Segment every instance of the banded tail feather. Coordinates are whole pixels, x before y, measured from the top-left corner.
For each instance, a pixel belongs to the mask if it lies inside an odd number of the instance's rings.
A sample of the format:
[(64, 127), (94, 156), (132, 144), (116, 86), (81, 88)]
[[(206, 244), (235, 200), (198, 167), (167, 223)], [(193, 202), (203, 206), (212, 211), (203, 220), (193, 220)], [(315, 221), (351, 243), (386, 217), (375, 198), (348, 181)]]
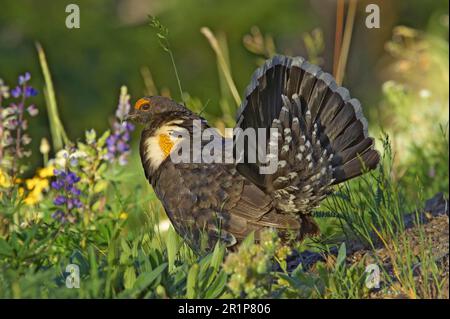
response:
[(278, 166), (275, 173), (266, 175), (260, 174), (259, 169), (263, 164), (257, 160), (255, 164), (246, 162), (237, 164), (237, 171), (273, 197), (278, 210), (288, 213), (308, 213), (331, 192), (331, 186), (341, 183), (362, 174), (367, 170), (373, 169), (377, 166), (380, 156), (374, 148), (374, 139), (368, 136), (368, 124), (359, 101), (351, 97), (348, 90), (337, 85), (332, 76), (300, 57), (275, 56), (255, 71), (250, 84), (247, 89), (245, 98), (237, 114), (237, 127), (243, 130), (247, 128), (266, 128), (268, 134), (270, 128), (277, 128), (278, 158)]

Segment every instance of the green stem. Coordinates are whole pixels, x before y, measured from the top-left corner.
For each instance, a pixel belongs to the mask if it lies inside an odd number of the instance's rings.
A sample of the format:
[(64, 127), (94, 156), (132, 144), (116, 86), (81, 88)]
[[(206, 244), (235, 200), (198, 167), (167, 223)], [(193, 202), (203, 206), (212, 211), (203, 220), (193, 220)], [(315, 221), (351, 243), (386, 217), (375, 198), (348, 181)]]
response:
[(55, 152), (63, 148), (64, 144), (68, 144), (70, 141), (68, 138), (63, 125), (60, 118), (57, 105), (54, 88), (46, 58), (45, 53), (40, 43), (36, 43), (36, 47), (41, 67), (45, 81), (45, 85), (44, 92), (45, 97), (51, 132), (53, 145)]
[(175, 62), (172, 51), (170, 50), (168, 50), (169, 55), (171, 60), (172, 65), (174, 69), (175, 75), (177, 80), (178, 88), (180, 92), (180, 95), (181, 99), (183, 102), (185, 104), (183, 92), (181, 85), (181, 83), (177, 68)]
[(238, 106), (242, 103), (237, 89), (232, 77), (230, 69), (227, 63), (224, 55), (216, 38), (209, 28), (205, 27), (201, 27), (201, 33), (206, 37), (215, 53), (217, 57), (218, 63), (222, 71), (227, 84), (233, 97), (235, 101)]
[(338, 85), (342, 85), (343, 80), (347, 62), (351, 41), (353, 28), (356, 12), (357, 0), (350, 0), (347, 16), (345, 24), (345, 29), (343, 38), (342, 42), (341, 53), (340, 51), (338, 66), (336, 76), (336, 81)]

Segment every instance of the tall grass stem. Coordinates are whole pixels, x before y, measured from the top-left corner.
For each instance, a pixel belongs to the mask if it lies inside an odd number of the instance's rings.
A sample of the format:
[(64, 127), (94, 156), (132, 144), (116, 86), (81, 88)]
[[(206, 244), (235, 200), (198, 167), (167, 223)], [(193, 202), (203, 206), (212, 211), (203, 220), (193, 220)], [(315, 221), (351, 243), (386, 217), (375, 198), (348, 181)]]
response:
[(53, 147), (55, 152), (63, 148), (64, 144), (68, 144), (70, 142), (68, 138), (63, 125), (60, 118), (57, 105), (54, 88), (52, 80), (45, 53), (40, 43), (36, 42), (36, 47), (38, 54), (39, 60), (43, 74), (45, 82), (44, 93), (49, 121), (52, 138)]
[(215, 53), (220, 67), (222, 71), (231, 93), (238, 107), (241, 103), (241, 99), (235, 84), (232, 77), (230, 68), (226, 61), (226, 59), (217, 39), (208, 27), (201, 27), (201, 33), (206, 37)]

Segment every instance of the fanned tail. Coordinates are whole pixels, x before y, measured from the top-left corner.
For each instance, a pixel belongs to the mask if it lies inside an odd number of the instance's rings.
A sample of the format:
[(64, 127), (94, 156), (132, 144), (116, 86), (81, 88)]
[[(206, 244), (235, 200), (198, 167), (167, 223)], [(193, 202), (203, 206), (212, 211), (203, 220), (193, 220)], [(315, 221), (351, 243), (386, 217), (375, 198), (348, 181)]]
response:
[[(237, 114), (237, 127), (242, 129), (251, 128), (266, 128), (268, 133), (270, 128), (277, 128), (277, 133), (274, 137), (278, 144), (278, 166), (275, 173), (266, 175), (260, 173), (260, 167), (265, 166), (257, 159), (256, 163), (243, 162), (237, 165), (237, 170), (267, 193), (271, 194), (276, 201), (278, 209), (285, 212), (296, 212), (309, 213), (331, 190), (331, 186), (361, 175), (367, 170), (375, 168), (379, 161), (379, 154), (374, 148), (374, 139), (368, 136), (368, 124), (358, 100), (351, 98), (348, 90), (337, 85), (333, 77), (316, 66), (309, 63), (300, 57), (275, 56), (255, 71), (242, 105)], [(258, 149), (257, 145), (250, 145), (250, 149)], [(239, 134), (236, 139), (243, 138)]]

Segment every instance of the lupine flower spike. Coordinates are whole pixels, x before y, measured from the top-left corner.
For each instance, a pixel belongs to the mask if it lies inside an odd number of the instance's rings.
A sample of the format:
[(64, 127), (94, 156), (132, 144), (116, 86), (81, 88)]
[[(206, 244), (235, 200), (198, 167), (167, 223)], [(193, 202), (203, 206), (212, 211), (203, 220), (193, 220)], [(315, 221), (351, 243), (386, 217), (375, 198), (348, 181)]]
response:
[(52, 188), (57, 191), (58, 195), (54, 199), (53, 203), (59, 208), (52, 214), (53, 218), (63, 223), (69, 222), (74, 223), (77, 219), (77, 210), (83, 207), (83, 205), (80, 199), (81, 191), (76, 184), (81, 180), (78, 176), (68, 168), (65, 170), (54, 169), (54, 173), (57, 179), (51, 183)]
[(121, 86), (121, 90), (119, 104), (115, 114), (116, 118), (112, 126), (112, 132), (106, 141), (108, 153), (105, 156), (108, 161), (113, 162), (117, 161), (121, 165), (125, 165), (130, 152), (130, 147), (129, 143), (131, 138), (131, 132), (135, 129), (134, 125), (128, 122), (124, 121), (125, 117), (128, 113), (130, 109), (130, 102), (129, 104), (130, 97), (125, 86)]

